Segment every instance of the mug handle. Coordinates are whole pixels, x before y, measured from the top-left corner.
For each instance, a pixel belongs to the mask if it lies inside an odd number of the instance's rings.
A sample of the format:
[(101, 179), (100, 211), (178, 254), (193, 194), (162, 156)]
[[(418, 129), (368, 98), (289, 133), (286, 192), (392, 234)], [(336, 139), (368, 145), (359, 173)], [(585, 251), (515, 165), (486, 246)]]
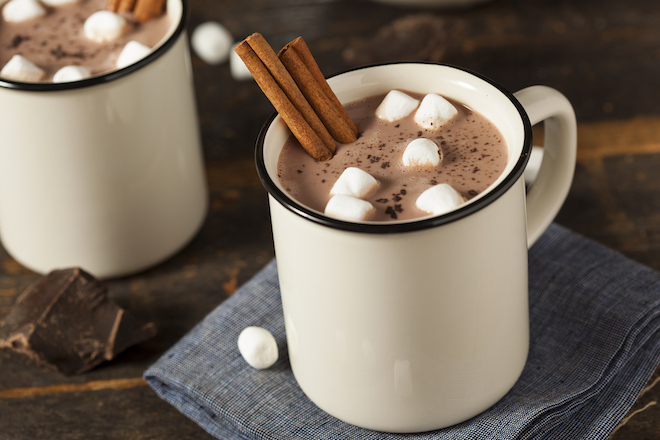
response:
[(567, 197), (573, 178), (576, 161), (577, 137), (577, 127), (575, 114), (572, 106), (565, 96), (556, 90), (545, 86), (531, 86), (513, 94), (517, 98), (527, 113), (532, 125), (544, 121), (544, 151), (543, 158), (538, 175), (527, 196), (527, 225), (528, 247), (533, 245), (554, 219)]

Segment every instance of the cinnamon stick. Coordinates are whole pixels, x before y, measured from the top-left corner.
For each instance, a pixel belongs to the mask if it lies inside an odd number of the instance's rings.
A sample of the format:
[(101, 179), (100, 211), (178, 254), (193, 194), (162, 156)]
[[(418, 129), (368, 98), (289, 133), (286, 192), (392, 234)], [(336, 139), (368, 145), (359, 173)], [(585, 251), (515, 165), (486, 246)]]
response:
[(305, 97), (294, 79), (261, 34), (255, 33), (250, 36), (245, 40), (253, 50), (263, 63), (282, 90), (328, 149), (334, 154), (336, 146), (334, 139), (328, 130)]
[(117, 8), (115, 12), (132, 12), (135, 6), (136, 0), (119, 0)]
[(292, 76), (309, 102), (317, 113), (335, 140), (341, 143), (351, 143), (357, 139), (358, 129), (330, 87), (302, 37), (298, 37), (281, 49), (278, 56), (286, 68)]
[(318, 160), (327, 160), (331, 158), (333, 153), (325, 144), (310, 125), (284, 91), (256, 52), (246, 39), (237, 45), (234, 49), (241, 58), (259, 86), (288, 126), (292, 133), (299, 141), (305, 150), (313, 157)]
[(139, 23), (145, 22), (162, 14), (164, 10), (165, 0), (109, 0), (106, 4), (106, 9), (112, 12), (121, 13), (132, 13), (133, 19)]
[(133, 11), (133, 16), (137, 22), (142, 23), (147, 21), (153, 18), (160, 16), (164, 10), (165, 0), (136, 0)]
[(108, 1), (106, 4), (106, 9), (112, 12), (117, 12), (120, 4), (121, 0), (108, 0)]
[(119, 3), (119, 7), (117, 8), (117, 12), (131, 12), (135, 6), (135, 0), (120, 0)]

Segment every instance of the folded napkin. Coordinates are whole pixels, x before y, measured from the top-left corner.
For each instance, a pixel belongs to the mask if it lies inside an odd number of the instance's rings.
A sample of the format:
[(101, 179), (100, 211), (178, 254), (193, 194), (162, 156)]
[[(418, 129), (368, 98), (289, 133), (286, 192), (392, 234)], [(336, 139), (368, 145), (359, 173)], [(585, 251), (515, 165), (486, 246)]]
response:
[[(593, 439), (606, 439), (631, 407), (660, 362), (660, 274), (559, 226), (552, 225), (529, 252), (531, 346), (528, 361), (522, 375), (512, 390), (490, 409), (474, 418), (458, 425), (440, 430), (417, 434), (389, 434), (358, 428), (342, 422), (318, 409), (304, 394), (293, 377), (288, 359), (276, 266), (274, 261), (210, 314), (145, 373), (145, 378), (156, 393), (217, 438), (224, 439)], [(249, 367), (239, 354), (236, 343), (240, 331), (250, 324), (270, 329), (278, 342), (280, 358), (271, 369), (259, 370)]]

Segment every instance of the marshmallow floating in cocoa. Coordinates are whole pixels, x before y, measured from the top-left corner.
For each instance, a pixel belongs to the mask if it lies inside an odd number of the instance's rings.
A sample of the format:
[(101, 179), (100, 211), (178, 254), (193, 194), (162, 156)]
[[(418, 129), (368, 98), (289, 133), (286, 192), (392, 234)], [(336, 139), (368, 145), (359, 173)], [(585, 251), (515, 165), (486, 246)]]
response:
[(191, 45), (195, 53), (205, 62), (213, 65), (222, 63), (228, 60), (229, 56), (234, 44), (234, 40), (230, 32), (218, 22), (205, 22), (196, 27), (192, 33), (191, 38)]
[(85, 22), (83, 28), (85, 36), (89, 39), (100, 43), (105, 42), (114, 41), (123, 35), (127, 27), (127, 21), (119, 14), (105, 10), (101, 10), (90, 15)]
[(402, 119), (411, 114), (419, 105), (420, 101), (398, 90), (391, 90), (385, 97), (376, 110), (375, 114), (379, 119), (391, 122)]
[(416, 201), (417, 208), (435, 215), (444, 214), (458, 207), (465, 202), (465, 198), (452, 187), (449, 184), (443, 183), (431, 187), (423, 192)]
[(332, 197), (326, 205), (324, 213), (329, 216), (342, 220), (351, 221), (362, 221), (367, 220), (372, 216), (375, 211), (375, 209), (371, 203), (352, 196), (339, 194)]
[(86, 67), (80, 66), (70, 65), (63, 67), (56, 72), (53, 77), (53, 82), (57, 83), (78, 81), (84, 79), (91, 77), (91, 72)]
[(438, 166), (441, 160), (441, 153), (436, 143), (432, 140), (424, 138), (418, 138), (409, 143), (403, 153), (402, 160), (404, 166), (411, 167), (419, 166), (423, 167), (428, 166)]
[(427, 94), (422, 100), (415, 114), (414, 119), (417, 124), (426, 129), (431, 130), (438, 130), (457, 115), (458, 113), (457, 109), (448, 101), (444, 98), (436, 94)]
[(0, 77), (19, 81), (30, 82), (38, 82), (44, 77), (45, 73), (43, 70), (24, 57), (17, 54), (12, 57), (2, 69), (0, 72)]
[(119, 55), (118, 59), (116, 64), (117, 68), (123, 68), (128, 66), (140, 60), (145, 57), (151, 52), (151, 48), (135, 40), (130, 40), (124, 47)]
[(368, 195), (379, 186), (379, 181), (362, 169), (355, 167), (347, 167), (337, 180), (330, 191), (330, 195), (345, 195), (355, 197), (359, 199), (366, 197)]
[(249, 326), (242, 330), (238, 338), (237, 344), (240, 353), (249, 365), (257, 369), (264, 369), (270, 367), (277, 361), (279, 353), (276, 341), (272, 334), (267, 330), (263, 328), (255, 326)]
[(36, 0), (10, 0), (3, 8), (2, 12), (4, 20), (8, 22), (21, 22), (40, 17), (46, 14), (46, 9)]

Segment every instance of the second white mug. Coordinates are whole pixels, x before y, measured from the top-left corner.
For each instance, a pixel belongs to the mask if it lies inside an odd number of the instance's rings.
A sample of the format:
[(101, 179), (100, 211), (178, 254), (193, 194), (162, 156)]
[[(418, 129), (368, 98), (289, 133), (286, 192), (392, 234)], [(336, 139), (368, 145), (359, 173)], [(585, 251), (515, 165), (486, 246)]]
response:
[(0, 145), (0, 238), (8, 253), (24, 266), (44, 274), (56, 268), (79, 266), (100, 278), (117, 277), (143, 270), (164, 260), (183, 247), (201, 227), (208, 205), (206, 183), (185, 27), (188, 10), (186, 0), (169, 0), (166, 8), (173, 25), (162, 41), (147, 57), (128, 67), (110, 73), (71, 83), (26, 83), (0, 79), (0, 129), (3, 139)]

